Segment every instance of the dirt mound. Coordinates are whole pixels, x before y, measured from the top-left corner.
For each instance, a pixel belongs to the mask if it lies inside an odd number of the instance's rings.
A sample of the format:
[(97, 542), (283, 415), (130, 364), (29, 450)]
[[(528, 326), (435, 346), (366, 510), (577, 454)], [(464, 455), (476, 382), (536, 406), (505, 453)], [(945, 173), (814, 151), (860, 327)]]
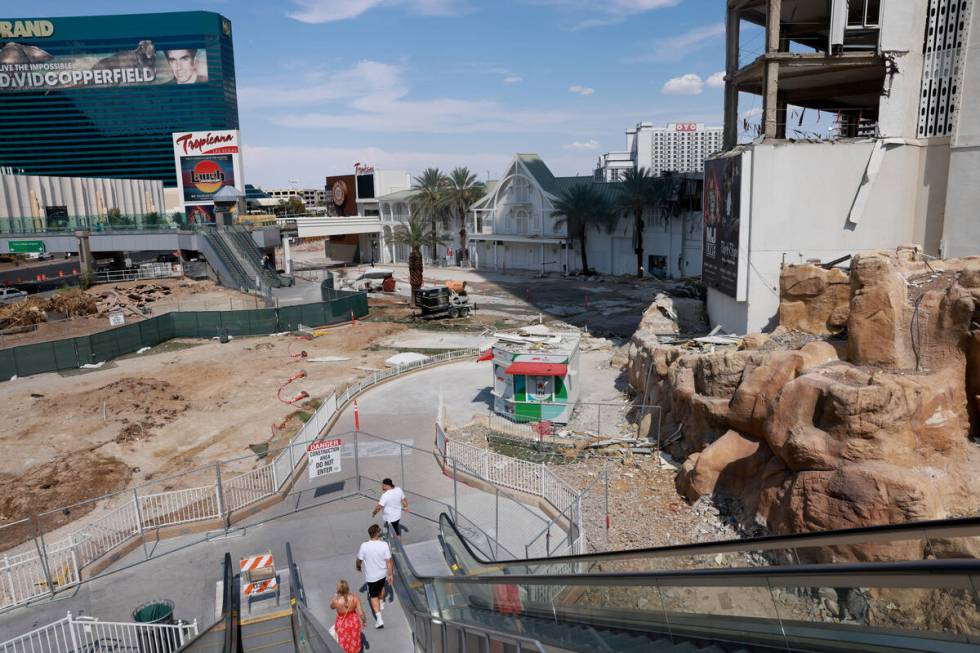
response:
[[(0, 474), (0, 522), (15, 521), (119, 490), (126, 486), (132, 474), (130, 467), (120, 460), (89, 451), (64, 455), (43, 464), (35, 466), (20, 475)], [(46, 533), (89, 512), (95, 507), (95, 503), (74, 506), (43, 517), (41, 525)], [(19, 529), (0, 529), (0, 549), (6, 549), (17, 544), (33, 534), (29, 528)]]
[(190, 408), (190, 403), (170, 382), (150, 377), (127, 377), (94, 389), (80, 393), (47, 398), (38, 404), (38, 411), (67, 412), (88, 416), (104, 416), (106, 421), (112, 420), (123, 425), (114, 440), (118, 443), (140, 441), (153, 437), (153, 429), (164, 427)]
[(48, 321), (48, 313), (58, 313), (59, 317), (64, 316), (72, 318), (95, 314), (99, 311), (94, 297), (79, 289), (70, 289), (55, 294), (49, 297), (30, 297), (20, 302), (0, 306), (0, 324), (9, 327), (30, 326)]

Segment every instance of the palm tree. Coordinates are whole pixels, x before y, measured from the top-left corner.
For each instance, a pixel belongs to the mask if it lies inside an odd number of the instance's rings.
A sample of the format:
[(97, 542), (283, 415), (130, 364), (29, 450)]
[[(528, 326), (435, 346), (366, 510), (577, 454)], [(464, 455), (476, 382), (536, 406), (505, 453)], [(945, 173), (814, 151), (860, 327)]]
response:
[[(446, 176), (437, 168), (426, 168), (422, 174), (413, 180), (416, 192), (412, 200), (412, 215), (418, 214), (430, 221), (433, 233), (438, 233), (436, 221), (442, 216), (446, 208), (444, 192), (447, 186)], [(431, 243), (433, 261), (435, 261), (438, 255), (435, 242)]]
[(620, 183), (617, 188), (619, 195), (617, 202), (618, 206), (623, 212), (634, 215), (634, 249), (637, 259), (637, 276), (643, 276), (643, 233), (644, 227), (643, 214), (646, 208), (654, 206), (659, 200), (659, 185), (654, 177), (650, 173), (648, 168), (628, 169), (620, 176)]
[(467, 236), (466, 227), (466, 213), (469, 207), (483, 196), (485, 192), (484, 184), (478, 182), (476, 175), (471, 173), (467, 167), (457, 167), (448, 175), (446, 187), (443, 193), (444, 204), (458, 216), (461, 227), (459, 234), (463, 260), (468, 260)]
[(619, 218), (619, 213), (615, 205), (608, 200), (593, 183), (578, 183), (564, 190), (553, 204), (553, 215), (556, 219), (555, 226), (567, 225), (568, 236), (579, 243), (583, 274), (589, 274), (586, 244), (588, 228), (603, 229), (610, 233), (614, 230)]
[(430, 245), (434, 248), (445, 240), (434, 228), (422, 213), (414, 212), (406, 222), (402, 222), (395, 226), (392, 235), (392, 239), (395, 244), (407, 246), (410, 250), (408, 259), (409, 275), (411, 290), (411, 301), (414, 306), (416, 291), (420, 289), (423, 283), (423, 266), (422, 247)]

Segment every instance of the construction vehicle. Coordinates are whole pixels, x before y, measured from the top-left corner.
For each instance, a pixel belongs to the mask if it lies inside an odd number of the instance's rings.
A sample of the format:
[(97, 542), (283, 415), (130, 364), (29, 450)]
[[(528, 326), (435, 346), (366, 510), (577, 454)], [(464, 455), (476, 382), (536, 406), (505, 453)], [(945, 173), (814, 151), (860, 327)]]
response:
[(428, 319), (447, 316), (452, 319), (460, 317), (468, 317), (472, 311), (476, 310), (476, 305), (471, 303), (465, 291), (459, 292), (445, 286), (432, 288), (422, 288), (415, 292), (415, 303), (420, 311), (419, 318)]

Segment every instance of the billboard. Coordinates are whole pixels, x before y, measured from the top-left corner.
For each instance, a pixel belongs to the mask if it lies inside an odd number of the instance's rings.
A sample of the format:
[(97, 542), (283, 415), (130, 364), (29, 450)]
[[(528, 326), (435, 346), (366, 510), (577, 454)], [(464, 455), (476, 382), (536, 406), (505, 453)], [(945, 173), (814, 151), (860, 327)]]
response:
[(183, 192), (183, 202), (190, 203), (212, 201), (213, 195), (224, 186), (236, 186), (232, 154), (211, 155), (181, 157), (180, 162), (180, 170)]
[(358, 215), (355, 194), (355, 175), (338, 175), (326, 177), (325, 189), (328, 195), (327, 208), (328, 215), (335, 216), (354, 216)]
[(702, 278), (706, 285), (737, 299), (738, 288), (740, 221), (740, 203), (742, 180), (742, 160), (740, 155), (706, 160), (704, 170), (704, 196), (703, 200), (704, 234)]
[(20, 39), (7, 40), (0, 48), (0, 92), (41, 91), (137, 86), (199, 84), (208, 82), (207, 54), (202, 36), (196, 44), (161, 49), (150, 39), (133, 39), (130, 48), (112, 51), (104, 50), (105, 46), (90, 53), (84, 42), (79, 43), (75, 52), (55, 53), (47, 51), (55, 49), (42, 41), (36, 44)]
[(241, 159), (240, 134), (238, 130), (219, 130), (203, 132), (179, 132), (172, 135), (179, 193), (189, 216), (191, 205), (207, 205), (213, 207), (215, 194), (227, 185), (244, 192), (244, 182)]

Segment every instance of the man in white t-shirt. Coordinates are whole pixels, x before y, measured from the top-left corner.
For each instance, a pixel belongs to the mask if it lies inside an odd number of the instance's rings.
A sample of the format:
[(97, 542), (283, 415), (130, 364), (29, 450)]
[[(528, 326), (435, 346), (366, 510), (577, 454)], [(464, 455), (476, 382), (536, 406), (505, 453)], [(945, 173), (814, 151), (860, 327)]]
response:
[(389, 545), (381, 539), (382, 528), (375, 523), (368, 528), (369, 540), (361, 544), (357, 556), (356, 567), (358, 571), (363, 571), (365, 581), (368, 589), (369, 601), (376, 623), (376, 628), (381, 629), (384, 625), (381, 612), (383, 608), (386, 582), (393, 585), (393, 563)]
[(400, 537), (401, 532), (400, 521), (403, 510), (408, 511), (408, 502), (402, 489), (394, 485), (390, 478), (385, 478), (382, 482), (382, 495), (372, 513), (372, 517), (381, 511), (385, 522), (389, 524), (395, 532), (396, 536)]

